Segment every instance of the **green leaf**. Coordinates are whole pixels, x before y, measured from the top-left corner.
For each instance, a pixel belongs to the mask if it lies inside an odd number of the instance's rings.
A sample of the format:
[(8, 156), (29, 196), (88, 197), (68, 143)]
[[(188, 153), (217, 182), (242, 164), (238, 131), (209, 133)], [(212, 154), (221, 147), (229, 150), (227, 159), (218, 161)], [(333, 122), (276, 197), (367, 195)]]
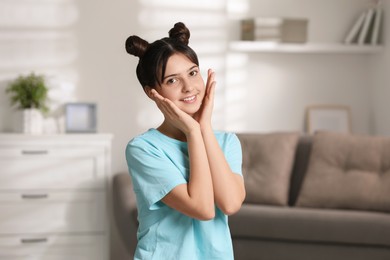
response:
[(48, 112), (49, 110), (46, 104), (48, 97), (48, 88), (42, 75), (35, 75), (33, 72), (26, 76), (21, 75), (11, 82), (6, 89), (6, 93), (10, 96), (10, 101), (12, 106), (16, 106), (18, 109), (35, 108), (40, 110), (44, 113)]

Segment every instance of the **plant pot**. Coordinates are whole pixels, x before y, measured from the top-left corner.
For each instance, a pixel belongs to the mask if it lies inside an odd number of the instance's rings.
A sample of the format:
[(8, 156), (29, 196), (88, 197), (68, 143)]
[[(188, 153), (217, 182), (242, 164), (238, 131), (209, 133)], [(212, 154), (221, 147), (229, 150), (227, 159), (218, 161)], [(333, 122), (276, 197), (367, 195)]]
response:
[(15, 122), (15, 132), (27, 134), (42, 134), (43, 132), (43, 116), (40, 110), (36, 109), (25, 109), (23, 110), (19, 110), (16, 115)]

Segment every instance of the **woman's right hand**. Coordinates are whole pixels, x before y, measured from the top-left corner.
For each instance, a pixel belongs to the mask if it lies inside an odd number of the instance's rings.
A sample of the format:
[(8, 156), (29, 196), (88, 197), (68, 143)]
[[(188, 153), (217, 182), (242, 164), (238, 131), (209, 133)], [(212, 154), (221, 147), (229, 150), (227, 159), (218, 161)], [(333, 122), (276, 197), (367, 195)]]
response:
[(180, 130), (186, 135), (190, 134), (194, 130), (200, 128), (200, 125), (196, 120), (186, 113), (180, 109), (170, 100), (160, 95), (155, 89), (151, 89), (151, 97), (155, 102), (167, 121), (168, 121), (174, 126)]

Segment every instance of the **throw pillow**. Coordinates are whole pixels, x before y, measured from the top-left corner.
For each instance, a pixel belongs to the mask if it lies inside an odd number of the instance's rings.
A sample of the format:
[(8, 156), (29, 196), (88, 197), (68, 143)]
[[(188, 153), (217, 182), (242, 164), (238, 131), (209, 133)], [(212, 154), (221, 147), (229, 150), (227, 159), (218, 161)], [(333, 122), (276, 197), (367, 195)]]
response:
[(281, 133), (255, 134), (239, 134), (238, 136), (241, 142), (243, 155), (243, 174), (245, 182), (246, 192), (246, 197), (245, 202), (252, 203), (287, 206), (288, 202), (288, 196), (291, 176), (296, 148), (300, 134), (295, 132)]
[(308, 207), (353, 209), (383, 211), (390, 211), (390, 138), (384, 137), (378, 137), (363, 135), (354, 135), (326, 132), (319, 132), (314, 135), (313, 140), (312, 153), (309, 162), (307, 173), (304, 180), (302, 188), (297, 201), (297, 206)]

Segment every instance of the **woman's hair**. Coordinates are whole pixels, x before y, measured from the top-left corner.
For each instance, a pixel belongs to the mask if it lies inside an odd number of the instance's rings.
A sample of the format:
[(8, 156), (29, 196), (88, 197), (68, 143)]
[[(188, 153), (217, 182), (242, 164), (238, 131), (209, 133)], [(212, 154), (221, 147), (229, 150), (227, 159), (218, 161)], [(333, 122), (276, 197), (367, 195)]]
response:
[(136, 69), (137, 77), (143, 88), (146, 86), (153, 88), (161, 84), (165, 75), (166, 65), (169, 58), (174, 54), (182, 54), (187, 57), (190, 61), (199, 66), (197, 55), (188, 45), (190, 36), (190, 32), (186, 26), (182, 23), (178, 21), (169, 32), (169, 36), (156, 41), (150, 44), (146, 41), (135, 35), (128, 37), (125, 44), (126, 50), (129, 54), (139, 57), (139, 62)]

